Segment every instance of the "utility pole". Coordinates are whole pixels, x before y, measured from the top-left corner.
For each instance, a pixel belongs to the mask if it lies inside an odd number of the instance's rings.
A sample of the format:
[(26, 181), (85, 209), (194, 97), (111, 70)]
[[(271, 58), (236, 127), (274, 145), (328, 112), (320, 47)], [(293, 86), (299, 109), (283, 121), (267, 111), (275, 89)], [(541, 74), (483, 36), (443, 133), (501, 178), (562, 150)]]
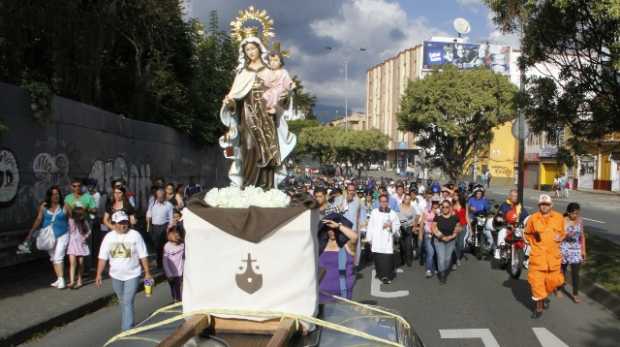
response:
[[(526, 122), (524, 109), (524, 105), (518, 105), (518, 142), (519, 146), (518, 151), (518, 181), (517, 186), (519, 203), (523, 206), (524, 196), (524, 177), (525, 155), (525, 122)], [(527, 79), (525, 66), (523, 62), (523, 50), (525, 33), (525, 29), (528, 15), (521, 13), (521, 55), (519, 59), (520, 82), (519, 89), (521, 95), (525, 95)]]
[(344, 63), (345, 67), (345, 72), (344, 70), (345, 78), (345, 130), (348, 130), (348, 61), (346, 58)]

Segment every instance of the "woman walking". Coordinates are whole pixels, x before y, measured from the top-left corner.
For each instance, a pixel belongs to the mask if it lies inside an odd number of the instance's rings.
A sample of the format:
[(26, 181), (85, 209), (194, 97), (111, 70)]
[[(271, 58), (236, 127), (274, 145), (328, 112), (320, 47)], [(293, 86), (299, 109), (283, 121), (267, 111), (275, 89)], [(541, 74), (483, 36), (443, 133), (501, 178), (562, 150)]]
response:
[(324, 276), (320, 283), (320, 303), (330, 302), (334, 300), (329, 294), (349, 299), (352, 299), (352, 293), (355, 280), (354, 265), (355, 253), (358, 235), (353, 231), (351, 222), (339, 214), (333, 213), (327, 216), (321, 222), (318, 235), (319, 243), (319, 267), (326, 271)]
[(82, 277), (84, 269), (84, 257), (89, 256), (90, 252), (86, 241), (90, 235), (91, 231), (86, 220), (86, 212), (84, 208), (80, 207), (76, 207), (72, 212), (72, 216), (69, 220), (69, 243), (67, 251), (67, 255), (69, 255), (70, 268), (68, 288), (75, 289), (82, 287)]
[(424, 229), (422, 234), (424, 251), (425, 253), (425, 263), (426, 269), (425, 278), (431, 278), (436, 269), (435, 260), (435, 249), (433, 240), (433, 236), (432, 225), (435, 218), (437, 214), (437, 210), (439, 206), (439, 201), (437, 197), (433, 197), (431, 201), (430, 206), (424, 213), (422, 217), (422, 223), (424, 223)]
[[(456, 238), (455, 251), (456, 260), (454, 266), (460, 266), (461, 264), (460, 260), (464, 257), (465, 239), (465, 229), (468, 224), (467, 219), (466, 202), (465, 197), (461, 194), (457, 194), (457, 196), (453, 198), (453, 213), (457, 216), (461, 230)], [(453, 266), (453, 270), (455, 269)]]
[(25, 240), (30, 240), (34, 231), (40, 227), (44, 229), (51, 226), (56, 241), (54, 247), (48, 251), (53, 267), (54, 272), (57, 278), (50, 286), (60, 289), (66, 288), (64, 277), (64, 260), (67, 247), (69, 241), (68, 232), (68, 218), (71, 212), (64, 205), (64, 201), (59, 186), (52, 186), (46, 193), (46, 199), (39, 207), (37, 216)]
[[(564, 277), (567, 278), (567, 271), (570, 266), (572, 282), (572, 298), (575, 303), (580, 303), (579, 292), (579, 274), (581, 263), (585, 261), (586, 257), (586, 242), (582, 219), (580, 215), (580, 204), (572, 202), (568, 204), (566, 211), (564, 215), (565, 223), (566, 238), (561, 242), (560, 247), (562, 258), (562, 262), (561, 267)], [(557, 292), (558, 297), (562, 297), (561, 290)], [(565, 289), (564, 284), (561, 289)]]
[(415, 208), (412, 204), (412, 199), (410, 193), (404, 193), (403, 199), (400, 205), (400, 211), (397, 213), (400, 220), (401, 226), (400, 250), (401, 264), (405, 264), (409, 267), (412, 267), (413, 257), (413, 229), (417, 216), (417, 212)]
[(127, 215), (132, 226), (136, 224), (136, 220), (135, 215), (136, 213), (134, 208), (129, 202), (126, 195), (126, 190), (123, 186), (119, 185), (115, 185), (113, 189), (113, 194), (112, 199), (107, 202), (105, 211), (104, 216), (104, 223), (108, 228), (109, 230), (113, 230), (114, 228), (111, 217), (115, 212), (122, 211)]
[(436, 239), (435, 246), (437, 254), (438, 268), (438, 276), (441, 284), (446, 284), (448, 272), (450, 266), (451, 258), (454, 251), (455, 243), (454, 239), (457, 237), (461, 229), (458, 217), (453, 214), (452, 207), (452, 203), (448, 200), (444, 200), (441, 204), (440, 214), (435, 217), (432, 226), (432, 230), (433, 234)]

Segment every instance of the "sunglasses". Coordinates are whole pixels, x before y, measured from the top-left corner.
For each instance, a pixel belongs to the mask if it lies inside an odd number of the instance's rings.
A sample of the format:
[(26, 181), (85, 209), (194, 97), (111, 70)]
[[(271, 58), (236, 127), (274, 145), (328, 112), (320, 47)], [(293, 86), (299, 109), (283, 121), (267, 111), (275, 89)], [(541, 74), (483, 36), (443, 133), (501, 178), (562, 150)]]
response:
[(440, 207), (444, 208), (442, 209), (448, 209), (452, 206), (445, 205)]

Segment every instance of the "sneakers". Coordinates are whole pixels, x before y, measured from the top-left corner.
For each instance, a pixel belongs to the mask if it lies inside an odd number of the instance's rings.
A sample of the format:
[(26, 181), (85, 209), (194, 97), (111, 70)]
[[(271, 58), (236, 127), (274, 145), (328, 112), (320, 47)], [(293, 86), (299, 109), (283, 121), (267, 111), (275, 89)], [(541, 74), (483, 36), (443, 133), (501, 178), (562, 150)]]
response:
[(59, 289), (64, 289), (66, 287), (65, 283), (64, 278), (59, 278), (58, 281), (58, 285), (55, 287)]
[(50, 285), (50, 286), (55, 287), (59, 289), (64, 289), (66, 286), (64, 279), (65, 278), (58, 278), (56, 281), (51, 284)]
[(425, 276), (427, 278), (431, 278), (433, 275), (433, 273), (429, 270), (427, 270)]
[(458, 265), (454, 264), (452, 266), (452, 271), (456, 271), (457, 270), (457, 266)]
[(496, 248), (494, 252), (494, 258), (498, 260), (500, 259), (500, 252), (499, 248)]

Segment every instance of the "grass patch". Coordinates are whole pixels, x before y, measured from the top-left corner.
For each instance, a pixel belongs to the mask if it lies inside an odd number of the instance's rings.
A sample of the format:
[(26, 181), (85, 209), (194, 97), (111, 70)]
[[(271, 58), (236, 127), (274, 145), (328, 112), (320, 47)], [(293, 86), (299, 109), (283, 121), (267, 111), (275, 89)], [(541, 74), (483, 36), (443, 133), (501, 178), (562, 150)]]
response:
[(586, 262), (583, 267), (583, 275), (590, 280), (599, 284), (616, 295), (620, 295), (620, 246), (610, 241), (600, 237), (592, 235), (586, 232), (587, 237), (586, 241), (587, 253), (587, 257)]

